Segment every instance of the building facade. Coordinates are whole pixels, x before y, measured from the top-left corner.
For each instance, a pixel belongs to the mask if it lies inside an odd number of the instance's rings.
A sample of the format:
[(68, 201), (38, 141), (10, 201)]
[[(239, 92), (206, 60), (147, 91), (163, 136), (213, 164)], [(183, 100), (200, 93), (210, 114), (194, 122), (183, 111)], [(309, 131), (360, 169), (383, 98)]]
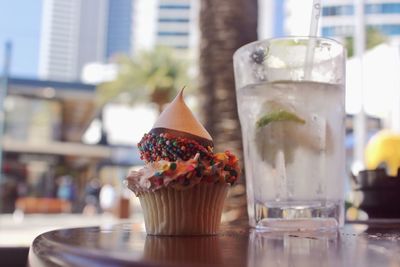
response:
[(158, 6), (157, 30), (156, 35), (156, 45), (163, 45), (172, 47), (176, 49), (188, 49), (189, 47), (190, 30), (191, 16), (191, 0), (182, 0), (178, 1), (174, 0), (160, 0)]
[(144, 49), (150, 49), (156, 46), (166, 46), (183, 52), (197, 50), (199, 41), (198, 15), (200, 0), (136, 0), (134, 11), (134, 53)]
[(41, 31), (41, 39), (39, 61), (39, 77), (43, 79), (64, 80), (77, 80), (80, 75), (81, 68), (88, 62), (100, 61), (104, 58), (105, 34), (106, 0), (44, 0)]
[[(354, 0), (325, 0), (323, 4), (321, 26), (321, 32), (323, 36), (338, 38), (341, 38), (353, 35), (354, 29), (354, 19), (355, 9), (353, 4)], [(367, 27), (369, 27), (377, 30), (383, 34), (390, 37), (391, 40), (400, 40), (400, 0), (365, 0), (365, 5), (364, 9), (365, 13), (365, 20)]]
[(158, 45), (167, 46), (182, 51), (197, 49), (199, 32), (197, 22), (198, 0), (44, 0), (41, 30), (41, 38), (39, 62), (39, 77), (43, 79), (62, 80), (66, 81), (79, 80), (84, 65), (95, 62), (105, 63), (116, 54), (123, 54), (132, 55), (143, 49), (150, 49)]
[(260, 40), (275, 37), (280, 37), (285, 35), (284, 28), (284, 12), (285, 0), (262, 0), (264, 1), (259, 1), (258, 6), (258, 36)]
[(112, 0), (108, 2), (107, 26), (106, 47), (105, 56), (107, 59), (117, 54), (132, 54), (134, 47), (133, 41), (134, 29), (134, 3), (137, 1), (131, 0)]

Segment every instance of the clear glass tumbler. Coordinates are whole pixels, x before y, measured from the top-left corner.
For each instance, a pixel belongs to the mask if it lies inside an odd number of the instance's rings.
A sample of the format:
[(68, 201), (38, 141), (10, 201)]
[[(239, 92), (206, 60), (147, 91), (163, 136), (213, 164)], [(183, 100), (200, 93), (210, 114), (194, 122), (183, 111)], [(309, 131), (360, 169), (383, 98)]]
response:
[(234, 55), (234, 65), (238, 107), (243, 137), (248, 206), (250, 225), (257, 228), (275, 230), (300, 230), (333, 229), (344, 224), (344, 192), (345, 170), (344, 125), (345, 112), (344, 108), (345, 84), (345, 49), (341, 44), (333, 40), (315, 37), (287, 37), (254, 42), (241, 47)]

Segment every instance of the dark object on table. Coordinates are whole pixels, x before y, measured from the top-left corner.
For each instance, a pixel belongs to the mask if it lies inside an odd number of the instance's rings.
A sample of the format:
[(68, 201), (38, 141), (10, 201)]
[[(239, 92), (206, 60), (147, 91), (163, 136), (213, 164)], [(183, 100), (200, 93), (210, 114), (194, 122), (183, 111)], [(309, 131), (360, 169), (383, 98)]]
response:
[(355, 205), (366, 212), (370, 218), (400, 218), (400, 182), (399, 171), (397, 177), (387, 175), (386, 170), (382, 168), (374, 170), (366, 170), (360, 171), (357, 177), (353, 177), (354, 181)]
[(24, 267), (22, 266), (27, 266), (27, 261), (29, 248), (27, 247), (0, 247), (0, 260), (1, 258), (0, 265), (2, 266), (6, 266), (15, 267), (19, 266)]

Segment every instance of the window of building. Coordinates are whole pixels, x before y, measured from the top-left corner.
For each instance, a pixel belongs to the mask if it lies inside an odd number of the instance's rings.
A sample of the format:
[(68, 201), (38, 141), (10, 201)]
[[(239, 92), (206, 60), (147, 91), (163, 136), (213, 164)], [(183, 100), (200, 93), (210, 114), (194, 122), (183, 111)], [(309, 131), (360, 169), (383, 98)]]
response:
[(190, 9), (190, 5), (180, 4), (162, 4), (158, 7), (161, 9)]
[(184, 50), (190, 48), (186, 45), (178, 45), (173, 47), (176, 49), (180, 49)]
[[(330, 26), (326, 27), (322, 27), (322, 35), (327, 37), (332, 36), (348, 36), (352, 35), (353, 29), (354, 31), (353, 26)], [(380, 32), (385, 35), (400, 35), (400, 24), (384, 24), (380, 25), (369, 25), (369, 27), (376, 29)]]
[(400, 13), (400, 3), (386, 3), (382, 4), (368, 4), (365, 6), (365, 10), (366, 14), (393, 14)]
[(158, 32), (158, 35), (161, 36), (187, 36), (190, 34), (187, 32), (167, 32), (162, 31)]
[(353, 15), (354, 13), (354, 7), (351, 5), (342, 5), (338, 6), (329, 6), (323, 7), (322, 14), (324, 16), (344, 16)]
[[(400, 3), (385, 3), (381, 4), (366, 4), (365, 7), (365, 13), (368, 14), (396, 14), (400, 13)], [(323, 7), (322, 14), (324, 16), (343, 16), (354, 15), (354, 6), (352, 5), (341, 5), (339, 6), (329, 6)]]
[(189, 23), (189, 19), (183, 18), (161, 18), (157, 21), (161, 22), (166, 23)]
[(400, 35), (400, 24), (385, 24), (383, 25), (371, 25), (371, 27), (376, 29), (380, 31), (382, 33), (386, 35)]
[(330, 36), (348, 36), (352, 34), (353, 30), (353, 26), (350, 26), (344, 25), (342, 26), (336, 26), (322, 27), (322, 35), (327, 37)]
[(62, 113), (60, 102), (53, 100), (37, 99), (11, 95), (7, 97), (6, 106), (6, 120), (4, 137), (20, 141), (46, 142), (60, 140), (61, 136), (61, 127)]

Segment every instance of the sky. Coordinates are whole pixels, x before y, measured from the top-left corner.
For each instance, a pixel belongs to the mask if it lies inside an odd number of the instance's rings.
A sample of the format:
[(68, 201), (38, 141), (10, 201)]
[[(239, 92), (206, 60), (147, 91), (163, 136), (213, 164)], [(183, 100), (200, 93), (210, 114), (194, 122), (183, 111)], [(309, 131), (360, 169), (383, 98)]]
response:
[(5, 42), (10, 41), (12, 42), (12, 48), (11, 69), (10, 74), (14, 76), (32, 78), (37, 78), (38, 74), (39, 49), (40, 41), (41, 9), (42, 11), (42, 0), (0, 0), (0, 71), (3, 72), (4, 50)]
[[(14, 76), (29, 78), (38, 78), (38, 73), (40, 38), (40, 33), (42, 6), (42, 0), (0, 0), (0, 71), (3, 72), (4, 52), (5, 41), (12, 41), (13, 49), (11, 67), (11, 75)], [(298, 4), (300, 9), (295, 9), (303, 12), (295, 12), (292, 21), (289, 21), (291, 31), (286, 33), (292, 35), (307, 35), (308, 30), (309, 18), (311, 9), (305, 13), (304, 6), (311, 6), (311, 0), (286, 0), (293, 5)], [(280, 18), (283, 14), (283, 0), (270, 0), (267, 2), (274, 3), (274, 8), (270, 11), (263, 10), (259, 16), (273, 15), (275, 18), (272, 24), (276, 24), (271, 29), (267, 30), (267, 36), (261, 35), (261, 39), (276, 36), (281, 36), (285, 34), (284, 29), (283, 22)], [(261, 20), (260, 23), (266, 23), (271, 24), (271, 21), (267, 20)], [(141, 10), (143, 14), (149, 13)]]

